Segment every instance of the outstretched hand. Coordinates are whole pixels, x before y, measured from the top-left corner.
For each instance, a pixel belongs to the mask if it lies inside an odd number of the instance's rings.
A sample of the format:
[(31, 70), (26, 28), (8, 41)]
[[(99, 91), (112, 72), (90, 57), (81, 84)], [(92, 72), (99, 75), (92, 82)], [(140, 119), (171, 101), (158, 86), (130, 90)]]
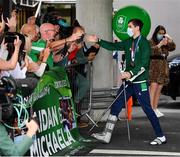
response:
[(82, 33), (73, 33), (71, 36), (66, 39), (67, 42), (71, 42), (76, 40), (80, 38), (82, 35)]
[(15, 10), (13, 10), (12, 14), (11, 12), (11, 17), (9, 18), (7, 18), (7, 23), (6, 24), (9, 28), (10, 33), (11, 32), (15, 32), (16, 31), (17, 21), (17, 15)]
[(98, 38), (97, 35), (86, 35), (85, 37), (88, 42), (95, 42), (93, 43), (98, 42)]

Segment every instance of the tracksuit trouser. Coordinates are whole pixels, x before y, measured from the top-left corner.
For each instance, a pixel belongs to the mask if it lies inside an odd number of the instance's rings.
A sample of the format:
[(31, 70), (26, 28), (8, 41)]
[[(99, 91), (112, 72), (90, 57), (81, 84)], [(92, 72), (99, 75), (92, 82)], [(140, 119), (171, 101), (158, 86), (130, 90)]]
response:
[[(153, 128), (157, 137), (162, 137), (163, 135), (163, 133), (160, 126), (159, 120), (155, 114), (151, 106), (150, 101), (150, 97), (149, 93), (148, 84), (147, 82), (139, 83), (131, 83), (127, 82), (125, 83), (127, 87), (125, 88), (126, 94), (126, 96), (127, 100), (128, 100), (130, 96), (136, 97), (139, 103), (142, 107), (143, 110), (147, 116), (150, 121)], [(122, 89), (123, 91), (124, 89), (123, 83), (117, 93), (118, 98), (117, 99), (113, 104), (111, 108), (111, 110), (110, 114), (118, 116), (125, 104), (124, 92), (122, 92), (122, 94), (118, 96), (119, 93), (121, 93)]]

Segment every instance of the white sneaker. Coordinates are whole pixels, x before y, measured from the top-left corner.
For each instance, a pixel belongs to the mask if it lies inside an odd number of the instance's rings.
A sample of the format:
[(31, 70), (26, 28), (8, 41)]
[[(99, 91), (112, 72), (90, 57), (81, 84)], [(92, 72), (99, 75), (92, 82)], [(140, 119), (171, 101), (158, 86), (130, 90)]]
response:
[(156, 115), (158, 118), (164, 116), (164, 114), (157, 109), (154, 109), (154, 111)]
[(158, 137), (151, 142), (150, 141), (150, 145), (159, 145), (167, 143), (166, 138), (165, 136), (161, 136), (163, 137)]
[(158, 113), (159, 117), (161, 117), (165, 115), (157, 109), (156, 109)]

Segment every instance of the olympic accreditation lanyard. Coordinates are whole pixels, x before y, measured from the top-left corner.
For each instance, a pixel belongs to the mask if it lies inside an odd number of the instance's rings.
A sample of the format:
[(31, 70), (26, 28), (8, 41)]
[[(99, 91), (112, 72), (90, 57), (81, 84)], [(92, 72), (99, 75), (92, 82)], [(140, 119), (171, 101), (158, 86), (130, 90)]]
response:
[(141, 34), (138, 38), (136, 45), (133, 44), (135, 44), (134, 40), (132, 43), (131, 54), (131, 63), (130, 63), (133, 68), (135, 66), (134, 59), (135, 61), (135, 56), (138, 45), (141, 38)]

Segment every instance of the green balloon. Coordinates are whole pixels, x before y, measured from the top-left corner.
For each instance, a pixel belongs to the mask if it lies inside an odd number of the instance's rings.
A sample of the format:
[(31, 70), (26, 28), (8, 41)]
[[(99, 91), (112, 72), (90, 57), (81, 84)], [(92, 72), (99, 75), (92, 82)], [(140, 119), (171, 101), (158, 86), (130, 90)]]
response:
[(143, 8), (136, 6), (127, 6), (123, 8), (122, 8), (119, 10), (117, 12), (114, 16), (113, 21), (113, 28), (114, 32), (119, 39), (121, 40), (125, 40), (129, 37), (126, 32), (127, 32), (128, 22), (130, 20), (135, 18), (140, 19), (143, 23), (144, 24), (142, 29), (141, 32), (143, 36), (147, 36), (149, 34), (151, 26), (151, 20), (149, 15)]

